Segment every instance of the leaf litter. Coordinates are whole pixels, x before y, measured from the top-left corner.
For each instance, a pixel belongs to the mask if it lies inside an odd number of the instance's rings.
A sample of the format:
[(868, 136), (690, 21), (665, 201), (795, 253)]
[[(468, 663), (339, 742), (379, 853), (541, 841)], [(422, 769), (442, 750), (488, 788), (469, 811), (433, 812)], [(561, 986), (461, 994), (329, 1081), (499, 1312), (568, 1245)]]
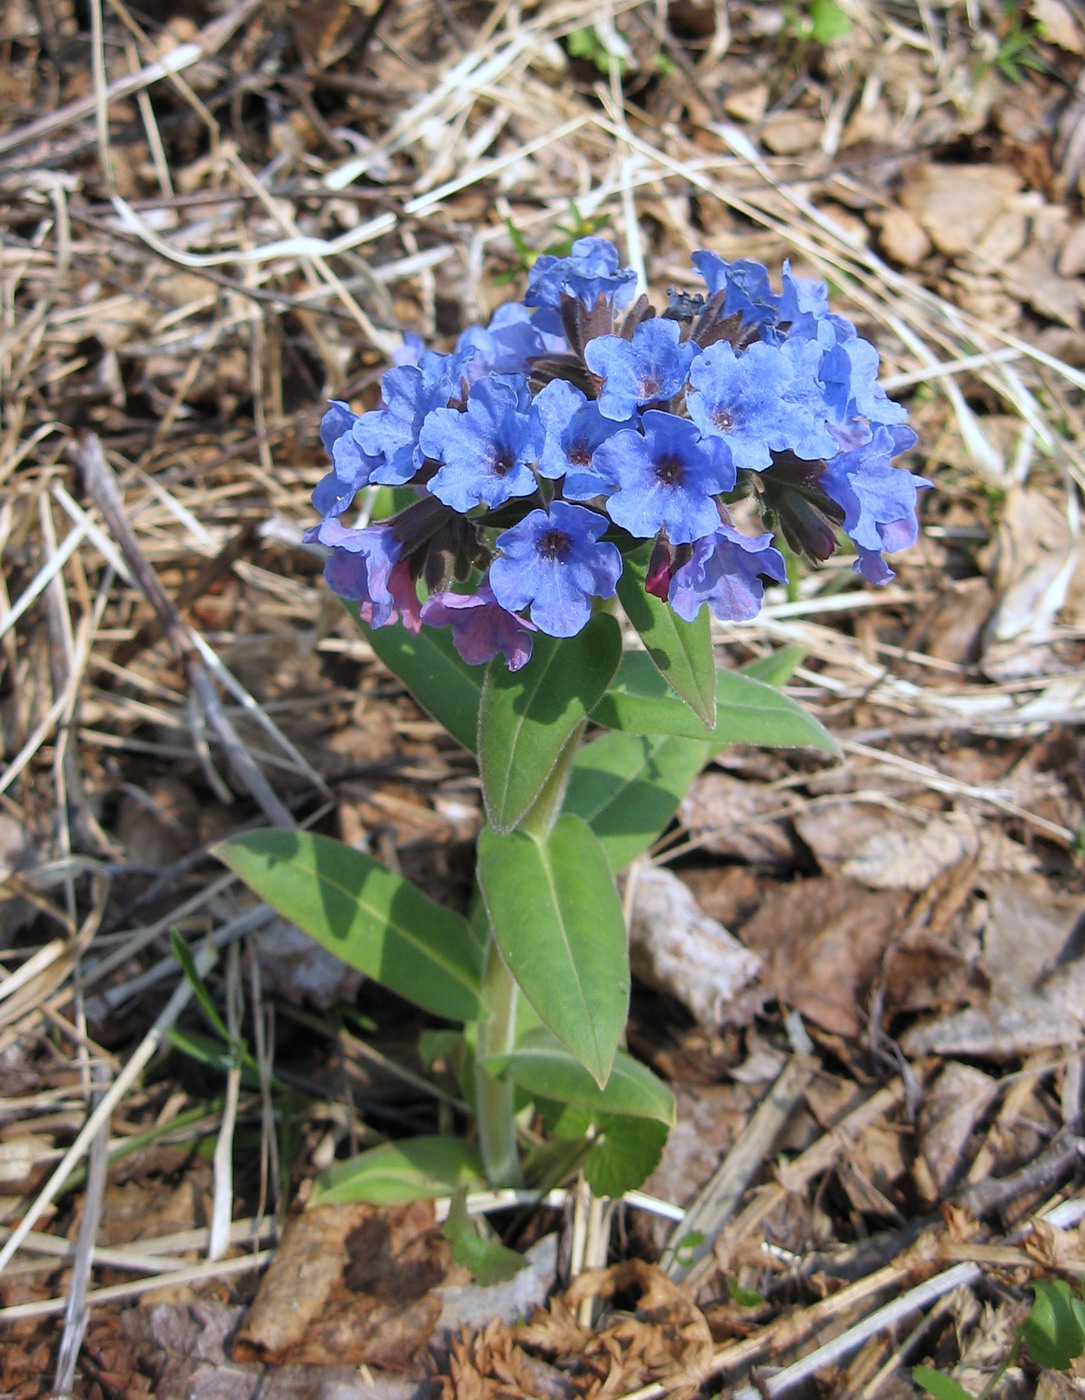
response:
[[(1080, 1269), (1079, 1219), (1037, 1217), (1082, 1182), (1081, 760), (1085, 580), (1080, 532), (1084, 122), (1077, 81), (1085, 31), (1072, 5), (987, 6), (842, 6), (851, 27), (813, 44), (774, 7), (640, 4), (492, 7), (323, 3), (171, 7), (150, 19), (111, 2), (96, 33), (81, 6), (13, 1), (0, 16), (0, 381), (3, 940), (0, 992), (0, 1390), (31, 1400), (56, 1379), (59, 1342), (80, 1358), (70, 1386), (78, 1394), (389, 1394), (499, 1395), (710, 1392), (761, 1365), (765, 1394), (813, 1383), (825, 1394), (914, 1394), (907, 1367), (925, 1356), (979, 1390), (1035, 1276)], [(932, 479), (923, 544), (884, 593), (852, 592), (847, 564), (827, 568), (716, 639), (726, 665), (797, 645), (805, 657), (791, 684), (846, 749), (838, 767), (800, 756), (721, 754), (631, 888), (657, 891), (663, 953), (646, 953), (629, 1045), (676, 1084), (681, 1119), (649, 1189), (673, 1213), (701, 1202), (723, 1162), (743, 1185), (692, 1283), (679, 1284), (629, 1251), (659, 1259), (668, 1233), (634, 1203), (619, 1206), (597, 1270), (576, 1261), (535, 1322), (490, 1321), (483, 1289), (462, 1285), (469, 1325), (436, 1379), (420, 1343), (417, 1380), (321, 1364), (235, 1362), (229, 1352), (288, 1208), (322, 1165), (385, 1137), (432, 1129), (445, 1103), (414, 1056), (411, 1014), (309, 965), (203, 854), (207, 845), (262, 819), (321, 821), (459, 908), (480, 806), (469, 763), (410, 702), (327, 598), (301, 535), (321, 467), (315, 429), (326, 396), (372, 406), (382, 362), (405, 328), (443, 340), (492, 310), (517, 259), (505, 218), (536, 248), (553, 238), (570, 202), (609, 225), (656, 286), (685, 285), (691, 247), (793, 265), (837, 284), (882, 352), (891, 392), (909, 396)], [(160, 1048), (168, 1030), (203, 1031), (169, 944), (171, 928), (190, 942), (214, 998), (235, 997), (261, 1073), (237, 1092), (233, 1174), (208, 1152), (226, 1111), (224, 1078)], [(90, 1324), (64, 1318), (80, 1221), (93, 1201), (86, 1153), (101, 1127), (109, 1164), (89, 1270)], [(819, 1067), (764, 1137), (753, 1124), (795, 1055), (784, 1014), (800, 1011)], [(956, 1268), (972, 1270), (909, 1344), (907, 1330)], [(211, 1258), (213, 1200), (234, 1216), (225, 1257)], [(293, 1136), (276, 1131), (273, 1079), (293, 1094)], [(602, 48), (578, 50), (568, 36), (594, 27)], [(724, 963), (711, 977), (691, 934)], [(100, 1081), (113, 1086), (87, 1133)]]

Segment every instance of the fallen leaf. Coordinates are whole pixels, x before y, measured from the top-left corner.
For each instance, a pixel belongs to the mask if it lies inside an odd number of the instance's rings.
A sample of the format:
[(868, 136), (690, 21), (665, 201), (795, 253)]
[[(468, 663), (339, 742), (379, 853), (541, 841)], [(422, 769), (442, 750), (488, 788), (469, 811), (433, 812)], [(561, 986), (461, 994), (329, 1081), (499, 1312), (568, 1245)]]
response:
[(452, 1262), (450, 1246), (435, 1226), (432, 1202), (415, 1202), (404, 1206), (383, 1208), (361, 1205), (316, 1207), (294, 1218), (233, 1345), (234, 1361), (321, 1364), (337, 1363), (368, 1364), (399, 1371), (411, 1369), (432, 1335), (442, 1307), (436, 1286), (466, 1277)]
[(745, 944), (765, 957), (761, 981), (783, 1002), (828, 1031), (847, 1036), (857, 1035), (865, 1022), (864, 1000), (885, 952), (909, 905), (908, 895), (897, 891), (870, 892), (847, 880), (819, 877), (772, 888), (753, 917), (742, 927)]
[(959, 165), (924, 163), (911, 168), (903, 182), (900, 194), (901, 201), (923, 227), (939, 251), (952, 256), (970, 253), (996, 218), (1021, 188), (1021, 179), (1008, 167), (991, 165)]
[(679, 818), (703, 849), (718, 854), (730, 856), (752, 864), (790, 864), (794, 857), (793, 843), (779, 820), (763, 820), (765, 812), (779, 813), (782, 803), (780, 796), (755, 783), (743, 781), (718, 770), (703, 774), (694, 782), (679, 807)]
[(736, 1016), (744, 1019), (747, 1011), (740, 995), (756, 976), (762, 960), (716, 921), (703, 913), (687, 886), (667, 869), (642, 867), (630, 877), (635, 880), (630, 939), (631, 964), (635, 975), (652, 987), (676, 998), (687, 1007), (699, 1025), (717, 1025)]
[(929, 1199), (939, 1199), (946, 1194), (963, 1168), (962, 1154), (979, 1120), (986, 1111), (998, 1089), (998, 1081), (975, 1067), (951, 1060), (944, 1068), (922, 1104), (918, 1119), (918, 1145), (926, 1172), (917, 1178)]
[(843, 863), (842, 874), (873, 889), (925, 890), (942, 875), (959, 863), (973, 858), (978, 850), (978, 835), (974, 824), (965, 818), (935, 816), (924, 825), (913, 824), (906, 830), (879, 830), (870, 835), (853, 857)]

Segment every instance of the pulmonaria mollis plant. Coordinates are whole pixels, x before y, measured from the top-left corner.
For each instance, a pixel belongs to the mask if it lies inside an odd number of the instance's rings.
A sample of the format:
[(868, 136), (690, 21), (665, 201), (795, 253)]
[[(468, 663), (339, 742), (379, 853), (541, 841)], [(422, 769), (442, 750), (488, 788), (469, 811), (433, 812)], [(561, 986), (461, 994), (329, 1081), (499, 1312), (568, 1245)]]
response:
[[(321, 519), (307, 539), (328, 547), (326, 582), (352, 606), (377, 654), (478, 762), (484, 807), (474, 898), (466, 915), (441, 906), (365, 853), (323, 836), (293, 831), (255, 832), (218, 847), (220, 856), (273, 906), (359, 970), (452, 1026), (425, 1033), (422, 1053), (473, 1114), (462, 1138), (428, 1136), (374, 1149), (326, 1173), (312, 1200), (400, 1200), (481, 1185), (548, 1184), (579, 1168), (597, 1193), (615, 1195), (642, 1183), (658, 1159), (674, 1109), (669, 1089), (618, 1046), (626, 1024), (630, 981), (626, 923), (616, 877), (664, 831), (697, 771), (728, 743), (835, 748), (823, 727), (777, 689), (798, 660), (785, 651), (738, 672), (715, 666), (709, 619), (748, 620), (758, 613), (766, 583), (786, 580), (782, 538), (794, 558), (822, 562), (849, 536), (860, 575), (877, 584), (893, 576), (883, 556), (915, 541), (918, 478), (893, 462), (916, 438), (877, 383), (878, 354), (847, 319), (829, 310), (824, 286), (783, 273), (779, 293), (760, 264), (694, 254), (703, 292), (675, 293), (657, 315), (608, 241), (591, 236), (534, 263), (523, 302), (502, 306), (487, 326), (468, 329), (450, 354), (428, 351), (412, 336), (382, 379), (382, 405), (361, 415), (333, 402), (320, 431), (333, 466), (313, 495)], [(374, 485), (398, 488), (409, 500), (394, 516), (359, 528), (349, 518), (359, 490)], [(640, 643), (624, 654), (619, 608)], [(517, 1128), (531, 1120), (527, 1152)]]
[[(502, 653), (512, 671), (527, 663), (537, 631), (564, 638), (581, 632), (599, 602), (615, 595), (625, 555), (641, 541), (653, 543), (644, 586), (689, 622), (705, 604), (721, 620), (748, 620), (758, 613), (766, 580), (786, 580), (785, 557), (772, 541), (778, 531), (795, 555), (820, 563), (836, 551), (840, 529), (855, 543), (857, 569), (873, 584), (894, 577), (883, 557), (916, 541), (916, 489), (926, 483), (892, 462), (917, 441), (901, 408), (878, 387), (878, 352), (847, 319), (829, 310), (825, 286), (783, 272), (781, 292), (773, 291), (766, 268), (700, 251), (693, 259), (706, 291), (672, 294), (658, 316), (609, 241), (592, 236), (576, 242), (569, 257), (543, 256), (533, 265), (524, 302), (503, 305), (486, 328), (469, 328), (450, 355), (425, 350), (414, 339), (382, 379), (383, 405), (360, 416), (335, 402), (321, 428), (334, 467), (313, 494), (323, 520), (307, 538), (331, 547), (326, 580), (372, 626), (449, 627), (460, 655), (474, 665)], [(414, 488), (419, 500), (389, 521), (355, 530), (341, 522), (360, 489), (373, 484)], [(763, 533), (737, 528), (730, 507), (751, 495), (760, 509)]]

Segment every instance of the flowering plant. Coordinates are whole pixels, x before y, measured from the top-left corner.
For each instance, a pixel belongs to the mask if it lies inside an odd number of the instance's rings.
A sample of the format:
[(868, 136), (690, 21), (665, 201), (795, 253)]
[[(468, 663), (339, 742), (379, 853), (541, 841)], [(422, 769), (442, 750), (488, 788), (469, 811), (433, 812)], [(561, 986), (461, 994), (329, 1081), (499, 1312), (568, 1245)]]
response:
[[(894, 577), (883, 556), (915, 542), (917, 490), (928, 484), (892, 462), (917, 440), (878, 383), (878, 354), (847, 319), (829, 310), (826, 287), (783, 271), (779, 293), (761, 264), (694, 253), (703, 293), (674, 292), (658, 316), (609, 241), (585, 236), (566, 254), (536, 259), (523, 302), (502, 305), (487, 326), (465, 330), (451, 354), (429, 351), (412, 335), (382, 378), (383, 403), (361, 416), (333, 401), (320, 430), (333, 467), (313, 492), (320, 520), (306, 538), (328, 548), (326, 582), (353, 607), (376, 652), (453, 736), (477, 753), (487, 822), (480, 836), (476, 899), (469, 918), (439, 906), (363, 853), (311, 833), (258, 832), (219, 846), (219, 855), (270, 903), (362, 971), (427, 1010), (464, 1026), (437, 1041), (476, 1117), (474, 1140), (420, 1139), (339, 1164), (318, 1190), (318, 1198), (387, 1199), (392, 1153), (397, 1196), (447, 1192), (474, 1181), (516, 1185), (524, 1175), (513, 1110), (531, 1102), (600, 1194), (638, 1186), (658, 1159), (674, 1107), (668, 1089), (619, 1047), (630, 994), (626, 927), (614, 877), (663, 831), (696, 771), (728, 742), (834, 747), (821, 725), (756, 674), (716, 670), (708, 614), (729, 622), (756, 617), (767, 582), (787, 581), (785, 553), (821, 563), (849, 537), (859, 574), (876, 584)], [(377, 485), (403, 489), (412, 499), (395, 516), (359, 528), (343, 522), (361, 489)], [(624, 654), (616, 602), (642, 644)]]

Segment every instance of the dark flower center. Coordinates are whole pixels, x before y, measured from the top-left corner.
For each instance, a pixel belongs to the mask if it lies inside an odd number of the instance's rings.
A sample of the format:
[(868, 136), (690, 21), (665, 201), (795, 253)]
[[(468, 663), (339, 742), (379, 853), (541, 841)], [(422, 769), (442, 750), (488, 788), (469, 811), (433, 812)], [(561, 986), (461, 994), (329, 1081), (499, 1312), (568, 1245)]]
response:
[(593, 453), (586, 443), (581, 442), (572, 445), (567, 454), (568, 460), (572, 465), (580, 467), (587, 467), (591, 465)]
[(551, 529), (539, 538), (536, 551), (545, 559), (550, 560), (560, 560), (567, 553), (570, 540), (566, 533), (557, 529)]
[(676, 485), (681, 483), (685, 470), (685, 464), (680, 456), (672, 453), (666, 453), (655, 461), (654, 466), (655, 475), (659, 481), (666, 485)]
[(658, 375), (650, 372), (642, 376), (640, 383), (640, 397), (644, 399), (653, 399), (658, 397), (661, 391), (661, 381)]
[(494, 474), (502, 477), (509, 473), (515, 465), (515, 455), (509, 448), (505, 447), (495, 452), (491, 465), (491, 469)]
[(735, 425), (735, 421), (730, 411), (721, 405), (715, 408), (711, 415), (711, 420), (718, 429), (723, 432), (728, 432), (732, 431)]

